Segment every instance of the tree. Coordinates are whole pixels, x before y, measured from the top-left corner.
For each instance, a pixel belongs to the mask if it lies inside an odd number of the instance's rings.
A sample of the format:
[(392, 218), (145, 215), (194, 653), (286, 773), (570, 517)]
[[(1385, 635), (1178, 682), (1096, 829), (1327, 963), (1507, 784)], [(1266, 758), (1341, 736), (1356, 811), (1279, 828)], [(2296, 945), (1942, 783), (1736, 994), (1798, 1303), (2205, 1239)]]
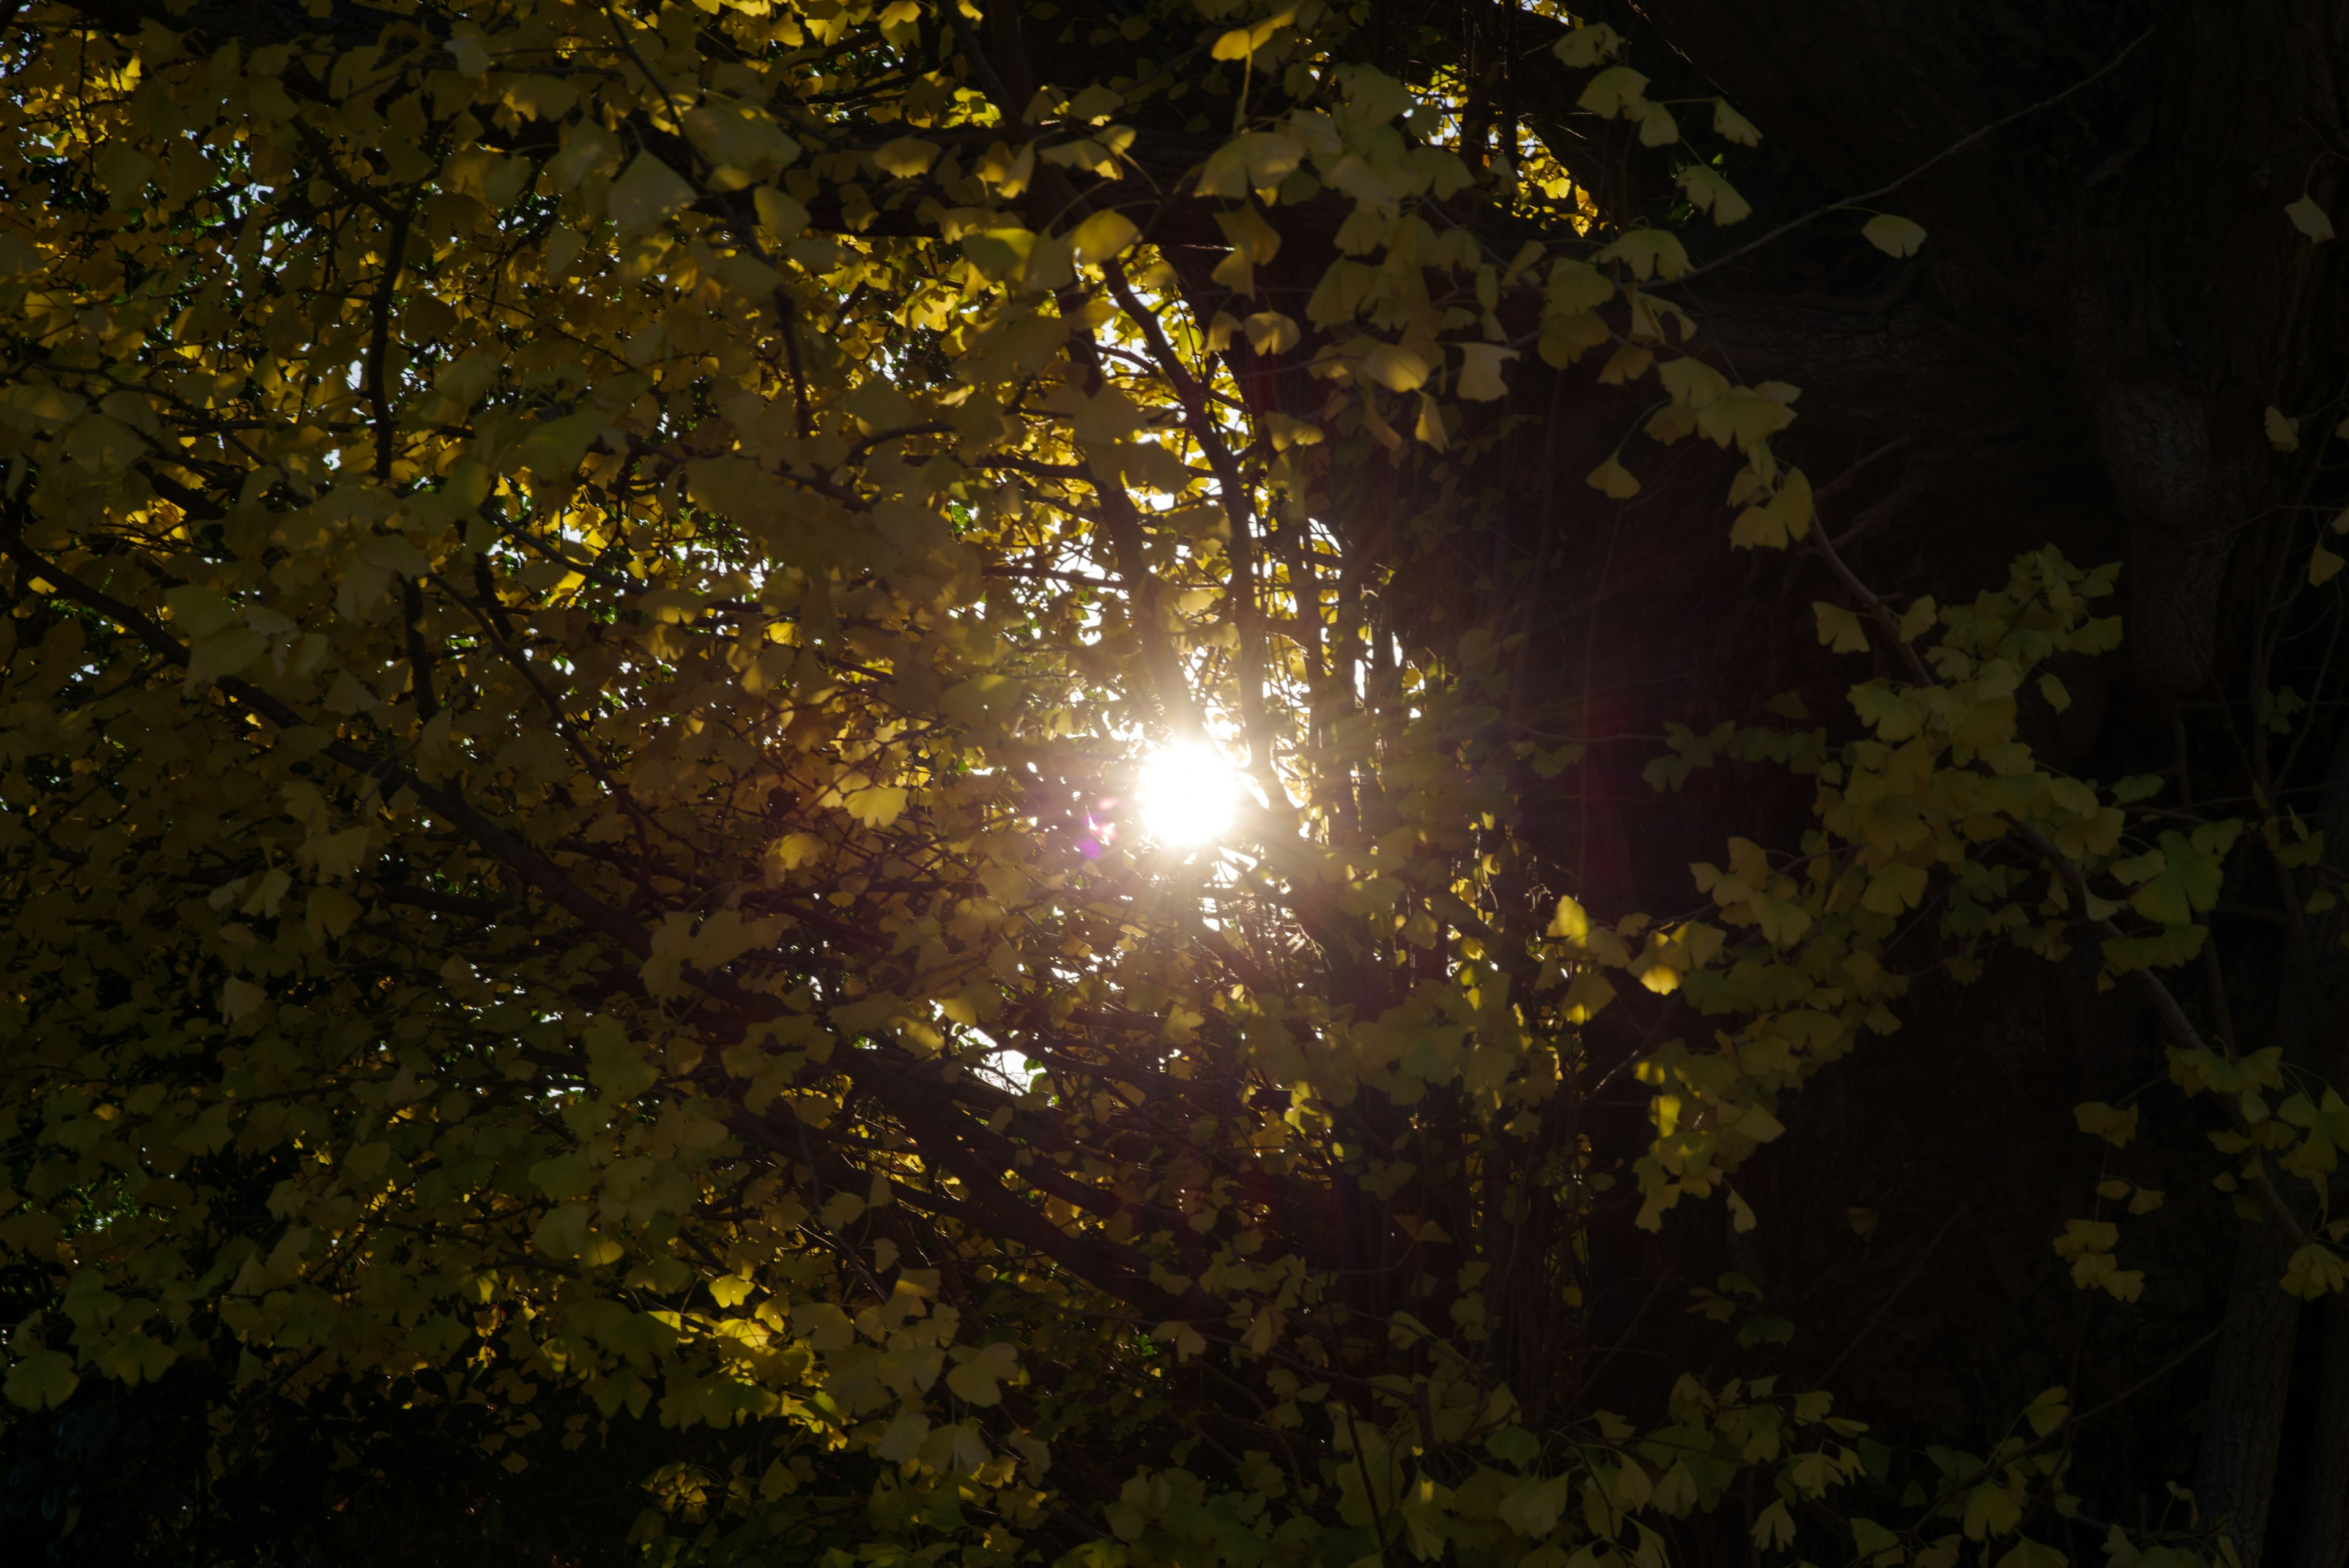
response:
[[(1183, 1), (1080, 16), (1027, 5), (267, 7), (26, 6), (8, 24), (5, 435), (6, 1213), (15, 1451), (88, 1452), (103, 1406), (176, 1456), (125, 1555), (294, 1559), (419, 1476), (429, 1508), (533, 1507), (641, 1480), (629, 1541), (656, 1561), (1487, 1562), (1865, 1558), (1947, 1568), (1977, 1542), (2020, 1568), (2078, 1555), (2261, 1554), (2298, 1302), (2344, 1299), (2329, 1171), (2349, 1126), (2322, 1042), (2336, 1005), (2335, 472), (2327, 132), (2275, 110), (2211, 138), (2313, 159), (2305, 192), (2253, 193), (2192, 374), (2114, 340), (2172, 331), (2212, 246), (2142, 259), (2199, 128), (2113, 150), (2107, 122), (2264, 58), (2256, 29), (2211, 54), (2198, 16), (2050, 25), (2011, 84), (1951, 68), (1930, 115), (1889, 112), (1916, 61), (1996, 59), (1959, 18), (1815, 49), (1701, 4), (1630, 14)], [(1870, 1264), (1878, 1158), (1805, 1196), (1801, 1147), (1952, 1113), (1871, 1099), (1804, 1116), (1971, 996), (2011, 997), (2046, 974), (2144, 1044), (2039, 1096), (2064, 1129), (2029, 1147), (2058, 1219), (1983, 1228), (2001, 1269), (2023, 1257), (2109, 1302), (2126, 1369), (2091, 1402), (2076, 1340), (1973, 1362), (1957, 1409), (1881, 1407), (1838, 1380), (1934, 1251)], [(1985, 556), (1923, 535), (1903, 508), (1995, 459), (1834, 365), (1865, 330), (1787, 315), (1787, 278), (1909, 288), (1945, 247), (1941, 317), (1982, 333), (1982, 281), (2061, 254), (2080, 391), (2022, 406), (2032, 453), (2096, 431), (2127, 524), (2134, 704), (2113, 702), (2118, 562), (2093, 523), (2027, 517)], [(2243, 1418), (2209, 1423), (2198, 1511), (2136, 1507), (2148, 1471), (2095, 1426), (2214, 1341)], [(2320, 1412), (2292, 1550), (2337, 1563), (2349, 1400)], [(2241, 1234), (2240, 1305), (2163, 1305), (2152, 1252)], [(1190, 846), (1132, 804), (1166, 756), (1234, 819)], [(1756, 1249), (1831, 1215), (1840, 1276), (1808, 1293)], [(317, 1517), (257, 1518), (272, 1474), (316, 1490)], [(2244, 1216), (2162, 1200), (2214, 1176)], [(1841, 1317), (1828, 1352), (1795, 1342), (1795, 1317)]]

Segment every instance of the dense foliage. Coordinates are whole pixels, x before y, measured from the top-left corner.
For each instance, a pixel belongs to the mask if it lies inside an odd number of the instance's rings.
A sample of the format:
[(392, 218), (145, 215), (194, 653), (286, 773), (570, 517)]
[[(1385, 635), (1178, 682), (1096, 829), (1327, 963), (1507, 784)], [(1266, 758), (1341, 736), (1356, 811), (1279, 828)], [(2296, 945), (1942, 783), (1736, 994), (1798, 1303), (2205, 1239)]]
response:
[[(1800, 389), (1710, 349), (1696, 282), (1744, 243), (1741, 162), (1760, 134), (1726, 101), (1655, 97), (1615, 27), (1538, 5), (1507, 14), (1512, 58), (1541, 61), (1553, 121), (1476, 65), (1397, 42), (1402, 9), (1154, 0), (1113, 13), (952, 1), (235, 7), (26, 6), (5, 34), (0, 796), (0, 1101), (16, 1504), (171, 1561), (298, 1554), (335, 1500), (364, 1531), (388, 1476), (512, 1552), (564, 1520), (667, 1561), (1572, 1565), (1693, 1560), (2062, 1563), (2080, 1411), (2061, 1386), (1926, 1452), (1877, 1442), (1847, 1396), (1773, 1375), (1788, 1325), (1734, 1269), (1707, 1270), (1692, 1300), (1713, 1339), (1625, 1373), (1592, 1315), (1622, 1231), (1767, 1226), (1737, 1183), (1819, 1074), (1896, 1032), (1920, 976), (1966, 982), (1998, 951), (2086, 955), (2156, 1010), (2175, 1087), (2214, 1106), (2220, 1185), (2291, 1243), (2278, 1289), (2316, 1299), (2349, 1284), (2328, 1185), (2349, 1106), (2191, 985), (2230, 866), (2257, 857), (2298, 951), (2338, 946), (2324, 834), (2279, 795), (2200, 811), (2173, 779), (2076, 777), (2032, 742), (2075, 670), (2120, 646), (2115, 566), (2036, 547), (1951, 602), (1877, 591), (1838, 555), (1793, 450)], [(1646, 396), (1570, 505), (1608, 519), (1674, 463), (1720, 462), (1719, 549), (1813, 554), (1826, 680), (1706, 732), (1675, 726), (1646, 776), (1666, 797), (1716, 763), (1756, 768), (1752, 825), (1700, 862), (1681, 907), (1609, 907), (1536, 842), (1542, 794), (1601, 738), (1511, 722), (1531, 633), (1413, 596), (1423, 576), (1539, 596), (1542, 562), (1485, 552), (1568, 385)], [(2132, 1233), (2164, 1200), (2127, 1172), (2140, 1085), (2076, 1107), (2114, 1172), (2052, 1242), (2080, 1288), (2136, 1299)], [(1155, 756), (1228, 757), (1244, 809), (1210, 846), (1160, 844), (1129, 805)], [(2090, 1530), (2123, 1563), (2227, 1551), (2184, 1509)], [(2338, 405), (2270, 411), (2272, 461), (2314, 504)], [(2260, 670), (2259, 766), (2290, 774), (2315, 717)], [(1903, 257), (1933, 242), (1908, 217), (1837, 204), (1834, 244)], [(2279, 592), (2319, 593), (2343, 560), (2303, 530)]]

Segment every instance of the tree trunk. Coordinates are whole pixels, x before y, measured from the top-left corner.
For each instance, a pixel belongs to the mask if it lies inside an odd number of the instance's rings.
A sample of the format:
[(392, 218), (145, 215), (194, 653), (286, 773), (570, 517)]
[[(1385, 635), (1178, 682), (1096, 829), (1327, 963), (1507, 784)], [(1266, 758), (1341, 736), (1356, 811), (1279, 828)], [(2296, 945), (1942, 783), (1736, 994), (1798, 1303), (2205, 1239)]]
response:
[(2306, 1457), (2306, 1473), (2292, 1568), (2343, 1568), (2349, 1561), (2349, 1316), (2332, 1309), (2321, 1318), (2313, 1438)]
[(2301, 1303), (2278, 1287), (2292, 1249), (2271, 1225), (2247, 1226), (2239, 1244), (2229, 1303), (2235, 1314), (2219, 1339), (2194, 1486), (2203, 1524), (2222, 1529), (2234, 1540), (2242, 1568), (2260, 1568), (2268, 1530), (2269, 1505), (2277, 1475), (2280, 1445)]

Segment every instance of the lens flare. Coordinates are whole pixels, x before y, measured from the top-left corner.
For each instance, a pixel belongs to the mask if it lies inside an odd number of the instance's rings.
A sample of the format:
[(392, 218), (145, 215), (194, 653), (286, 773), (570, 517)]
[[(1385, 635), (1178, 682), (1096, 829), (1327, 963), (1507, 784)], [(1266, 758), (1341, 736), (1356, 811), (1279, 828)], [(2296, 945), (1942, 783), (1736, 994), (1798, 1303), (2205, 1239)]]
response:
[(1218, 753), (1205, 745), (1187, 743), (1166, 747), (1143, 759), (1134, 800), (1142, 828), (1154, 840), (1167, 846), (1192, 846), (1213, 841), (1231, 826), (1237, 805), (1238, 780), (1230, 764)]

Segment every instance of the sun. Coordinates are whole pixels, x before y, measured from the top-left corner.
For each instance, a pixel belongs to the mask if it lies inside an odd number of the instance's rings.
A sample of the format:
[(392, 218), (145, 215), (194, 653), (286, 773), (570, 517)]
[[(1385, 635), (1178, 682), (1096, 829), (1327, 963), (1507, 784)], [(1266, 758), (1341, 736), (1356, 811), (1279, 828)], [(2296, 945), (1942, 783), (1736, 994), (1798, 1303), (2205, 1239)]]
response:
[(1192, 742), (1165, 746), (1143, 759), (1134, 798), (1141, 826), (1149, 837), (1166, 846), (1191, 846), (1211, 842), (1230, 826), (1237, 810), (1239, 786), (1236, 773), (1226, 759), (1207, 745)]

